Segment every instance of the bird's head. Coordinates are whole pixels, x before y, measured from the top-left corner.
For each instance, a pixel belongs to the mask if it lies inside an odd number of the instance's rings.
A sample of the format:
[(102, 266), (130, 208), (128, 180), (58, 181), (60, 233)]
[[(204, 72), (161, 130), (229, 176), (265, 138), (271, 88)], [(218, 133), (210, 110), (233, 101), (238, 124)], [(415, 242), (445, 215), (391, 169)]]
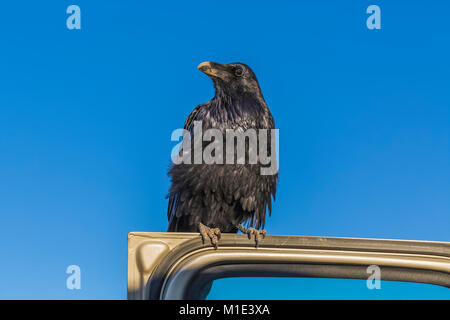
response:
[(242, 63), (237, 63), (223, 64), (212, 62), (204, 62), (198, 65), (198, 69), (210, 77), (214, 83), (216, 90), (231, 96), (239, 96), (246, 94), (254, 95), (262, 98), (262, 94), (256, 77), (250, 67)]

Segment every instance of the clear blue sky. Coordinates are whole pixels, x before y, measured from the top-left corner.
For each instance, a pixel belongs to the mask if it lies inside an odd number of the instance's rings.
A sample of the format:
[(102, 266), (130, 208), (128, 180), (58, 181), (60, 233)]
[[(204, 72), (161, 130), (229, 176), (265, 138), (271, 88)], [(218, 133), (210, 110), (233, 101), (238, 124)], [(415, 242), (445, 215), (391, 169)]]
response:
[[(387, 238), (450, 241), (450, 50), (448, 17), (450, 6), (447, 1), (307, 1), (185, 1), (161, 3), (129, 1), (12, 1), (1, 3), (0, 16), (0, 298), (126, 299), (126, 239), (129, 231), (166, 231), (166, 195), (169, 185), (167, 170), (173, 144), (170, 140), (171, 131), (183, 125), (185, 118), (195, 106), (213, 97), (213, 84), (195, 68), (201, 61), (244, 62), (254, 69), (280, 132), (280, 181), (272, 217), (267, 220), (267, 231), (273, 234)], [(82, 273), (82, 290), (67, 290), (65, 269), (72, 264), (80, 265)], [(373, 3), (381, 6), (382, 30), (367, 30), (365, 9)], [(81, 6), (82, 30), (67, 30), (66, 9), (71, 3)], [(325, 282), (317, 290), (327, 291), (332, 284)]]

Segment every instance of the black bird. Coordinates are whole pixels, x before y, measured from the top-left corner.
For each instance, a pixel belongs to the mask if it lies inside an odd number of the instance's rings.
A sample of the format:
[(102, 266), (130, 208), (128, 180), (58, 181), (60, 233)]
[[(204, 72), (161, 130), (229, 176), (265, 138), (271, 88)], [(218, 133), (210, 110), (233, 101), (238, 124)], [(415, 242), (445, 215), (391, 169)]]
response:
[[(253, 235), (257, 245), (261, 238), (265, 236), (265, 230), (258, 230), (264, 227), (267, 208), (271, 214), (271, 203), (275, 196), (278, 177), (277, 171), (270, 175), (261, 175), (260, 169), (265, 166), (261, 163), (251, 164), (226, 164), (225, 158), (223, 164), (193, 164), (182, 163), (172, 165), (168, 173), (172, 183), (168, 195), (169, 201), (168, 208), (169, 232), (200, 232), (204, 242), (208, 237), (216, 248), (221, 232), (234, 233), (238, 231), (248, 234), (249, 238)], [(242, 63), (221, 64), (212, 62), (203, 62), (197, 67), (212, 79), (215, 89), (215, 95), (213, 99), (196, 107), (186, 119), (184, 129), (194, 134), (194, 121), (201, 121), (203, 131), (213, 128), (219, 129), (226, 138), (226, 129), (245, 131), (252, 128), (259, 132), (262, 129), (269, 129), (267, 146), (269, 157), (275, 152), (271, 143), (272, 136), (270, 130), (275, 128), (274, 120), (261, 92), (256, 76), (249, 66)], [(248, 157), (249, 149), (246, 143), (246, 156)], [(202, 142), (202, 151), (208, 143)], [(225, 150), (225, 142), (222, 149)]]

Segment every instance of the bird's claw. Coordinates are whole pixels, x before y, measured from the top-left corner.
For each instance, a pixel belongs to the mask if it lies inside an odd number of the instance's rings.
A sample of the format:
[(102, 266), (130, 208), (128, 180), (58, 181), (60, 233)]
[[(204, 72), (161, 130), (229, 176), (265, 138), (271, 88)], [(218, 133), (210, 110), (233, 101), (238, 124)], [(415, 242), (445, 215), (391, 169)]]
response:
[(202, 237), (202, 241), (205, 245), (207, 237), (210, 240), (212, 245), (217, 249), (218, 247), (218, 243), (221, 237), (221, 232), (219, 228), (210, 228), (206, 226), (201, 223), (199, 223), (199, 230)]
[(259, 242), (264, 238), (265, 238), (266, 233), (266, 229), (260, 230), (253, 228), (248, 228), (246, 233), (247, 233), (249, 239), (251, 239), (252, 235), (254, 235), (255, 242), (255, 246), (258, 247)]
[(257, 247), (258, 247), (259, 242), (263, 239), (264, 239), (266, 235), (266, 229), (260, 230), (251, 227), (249, 228), (245, 228), (241, 225), (237, 227), (239, 228), (238, 229), (245, 234), (247, 234), (248, 238), (251, 239), (253, 234), (255, 241), (256, 248)]

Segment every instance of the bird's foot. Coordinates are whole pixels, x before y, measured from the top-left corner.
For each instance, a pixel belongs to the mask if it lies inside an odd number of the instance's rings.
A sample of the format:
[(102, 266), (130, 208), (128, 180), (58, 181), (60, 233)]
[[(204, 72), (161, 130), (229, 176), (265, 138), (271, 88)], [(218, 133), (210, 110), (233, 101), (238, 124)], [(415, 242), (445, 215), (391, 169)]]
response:
[(265, 229), (261, 230), (256, 229), (251, 227), (249, 228), (247, 228), (243, 227), (241, 224), (237, 226), (240, 231), (245, 234), (247, 234), (249, 239), (251, 239), (252, 235), (254, 236), (255, 244), (255, 245), (257, 248), (259, 243), (264, 237), (265, 239), (266, 231)]
[(212, 245), (217, 249), (218, 247), (218, 241), (220, 240), (221, 236), (221, 232), (219, 228), (212, 228), (208, 227), (201, 223), (199, 223), (198, 227), (200, 233), (202, 237), (203, 244), (205, 244), (207, 238), (208, 239), (210, 240)]

